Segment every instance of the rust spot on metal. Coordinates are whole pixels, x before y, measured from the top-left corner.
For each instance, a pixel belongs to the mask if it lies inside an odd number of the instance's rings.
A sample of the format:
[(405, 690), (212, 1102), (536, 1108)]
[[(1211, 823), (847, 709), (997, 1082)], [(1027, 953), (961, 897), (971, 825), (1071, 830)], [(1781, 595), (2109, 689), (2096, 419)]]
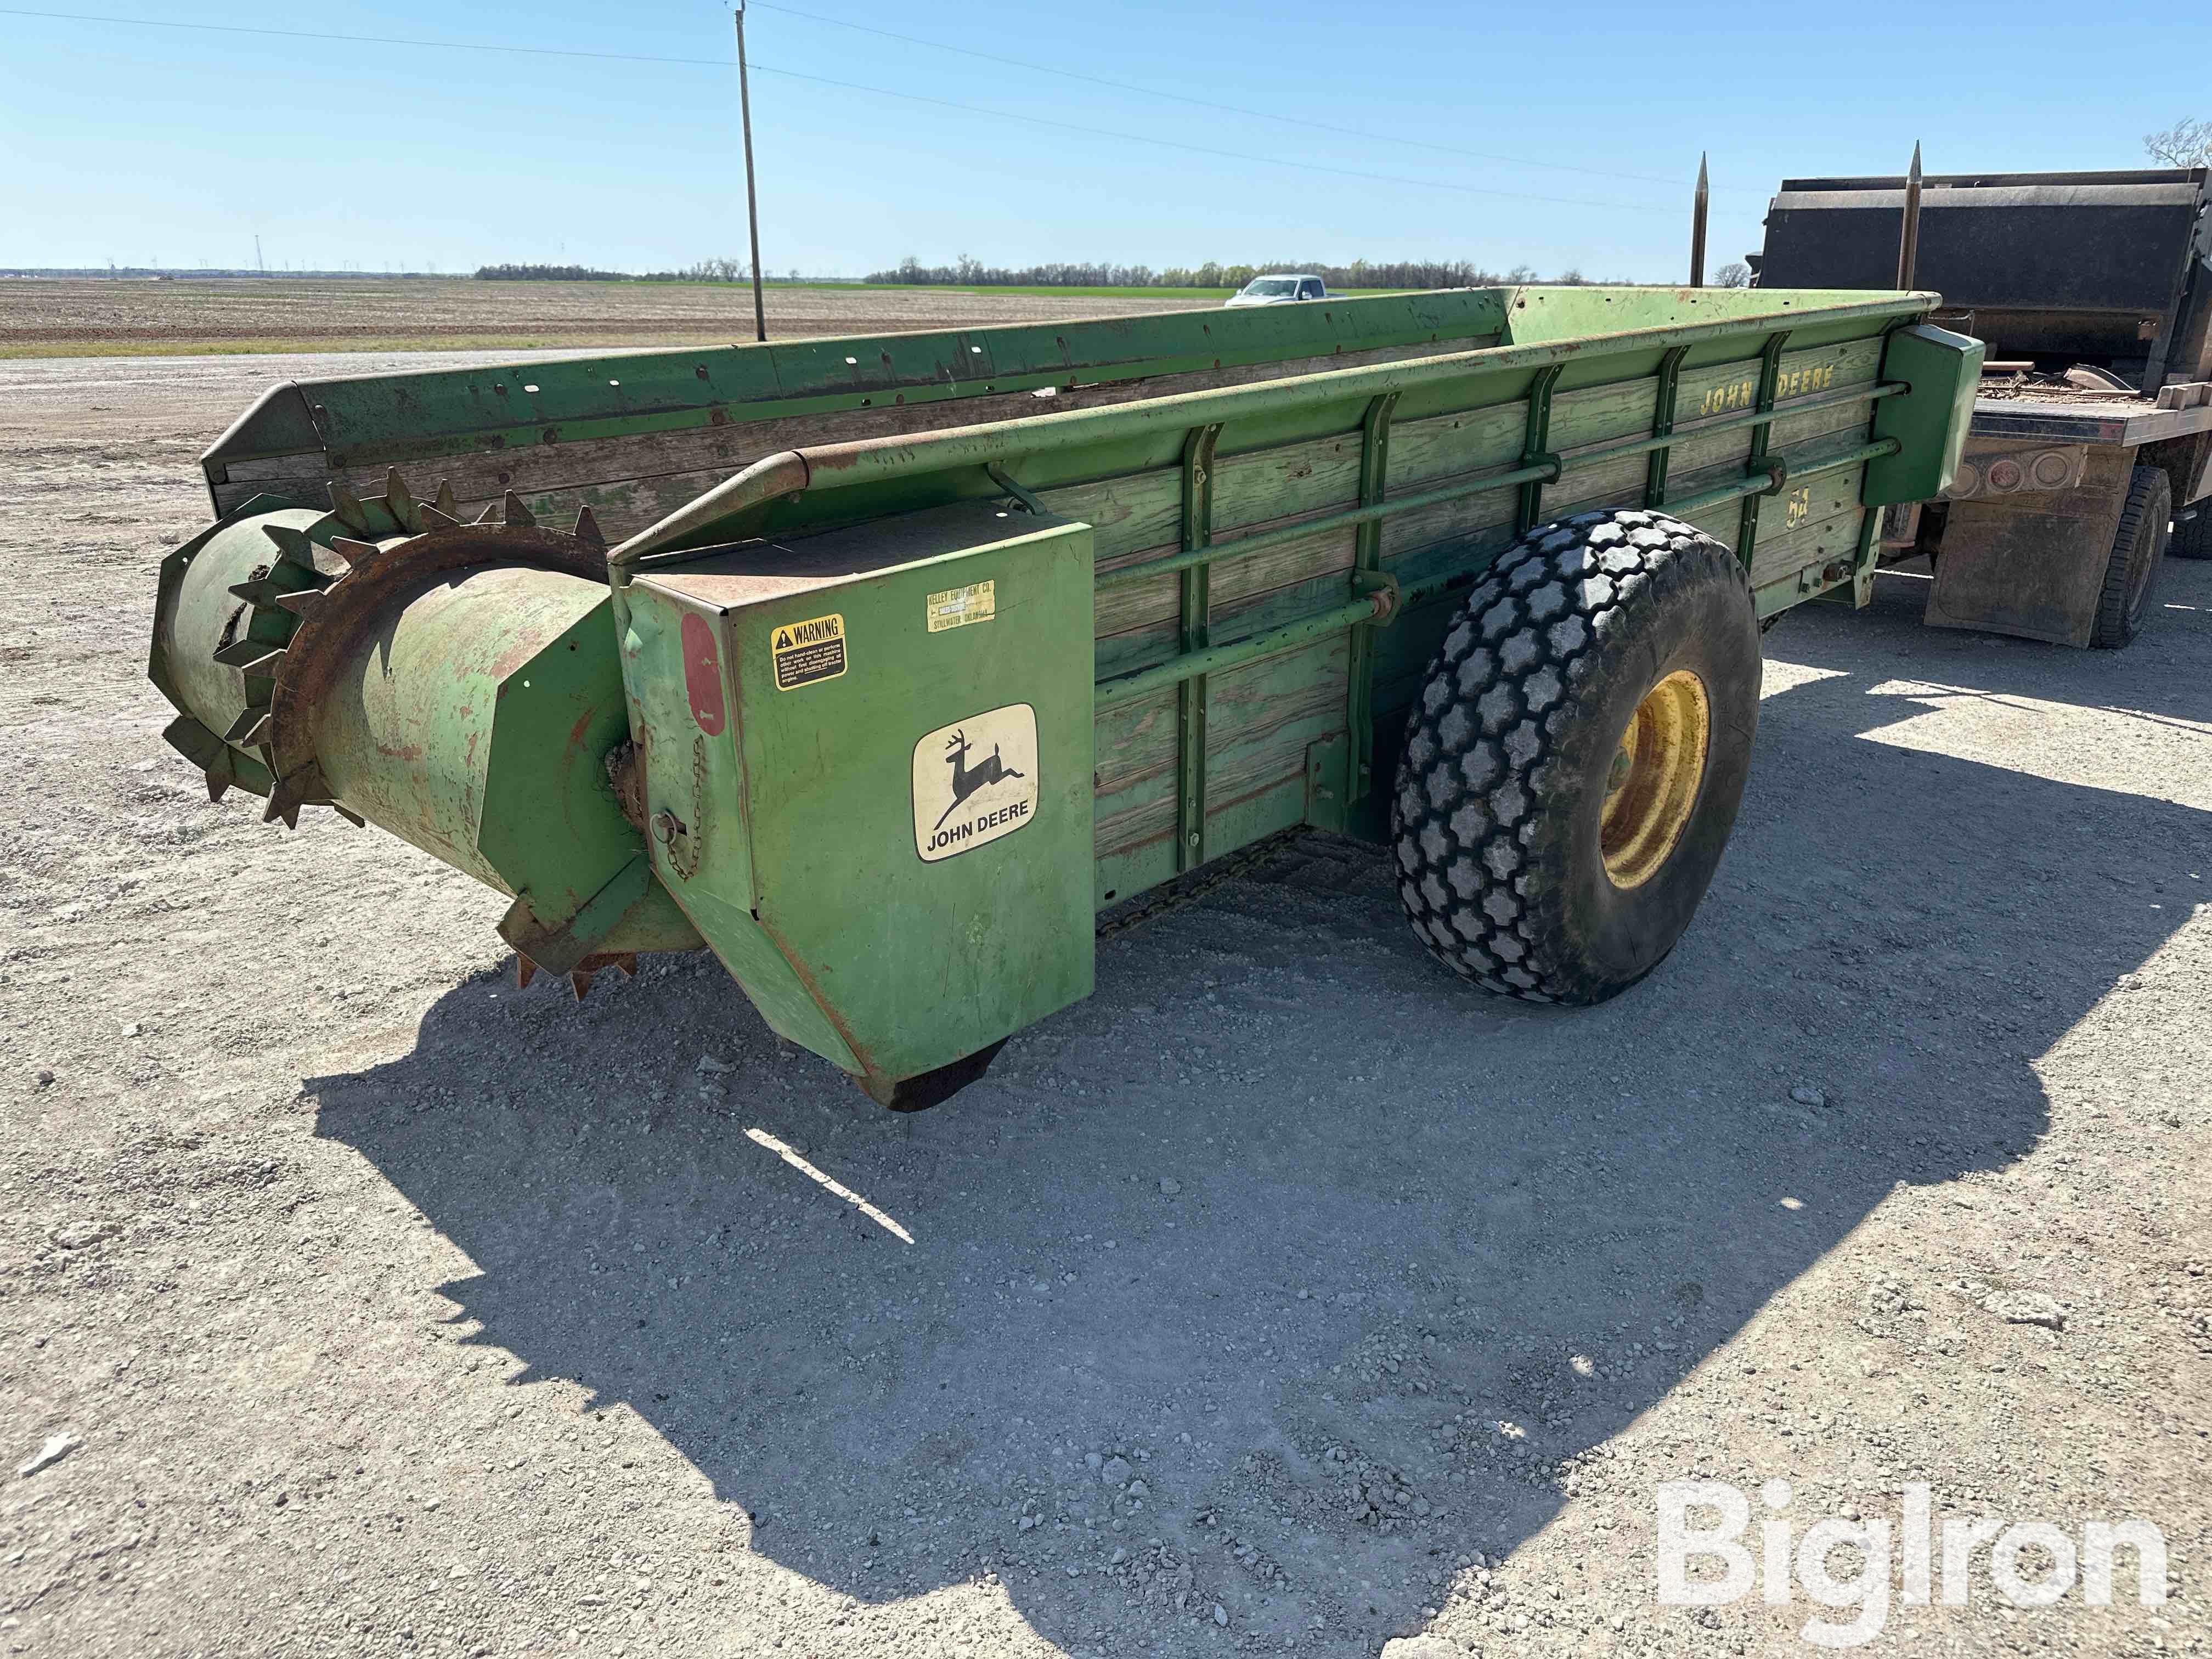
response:
[(634, 742), (625, 741), (609, 751), (604, 760), (605, 769), (618, 805), (625, 818), (642, 833), (647, 831), (647, 783), (641, 751)]

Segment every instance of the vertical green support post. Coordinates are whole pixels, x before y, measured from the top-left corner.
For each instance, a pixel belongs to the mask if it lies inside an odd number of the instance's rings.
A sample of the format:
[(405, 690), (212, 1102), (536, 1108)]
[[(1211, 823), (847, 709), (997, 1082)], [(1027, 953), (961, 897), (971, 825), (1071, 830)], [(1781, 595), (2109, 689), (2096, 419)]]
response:
[[(1351, 763), (1346, 781), (1347, 805), (1366, 799), (1372, 783), (1371, 630), (1365, 629), (1351, 629), (1348, 660), (1347, 718)], [(1380, 394), (1370, 401), (1363, 417), (1358, 505), (1364, 507), (1379, 505), (1387, 495), (1390, 422), (1399, 392)], [(1359, 525), (1355, 531), (1354, 583), (1359, 581), (1359, 573), (1380, 570), (1383, 522), (1378, 519)]]
[[(1557, 477), (1558, 458), (1548, 451), (1548, 434), (1553, 389), (1565, 365), (1554, 363), (1539, 369), (1533, 377), (1528, 396), (1528, 412), (1521, 465), (1524, 467), (1551, 463)], [(1539, 523), (1543, 483), (1532, 480), (1521, 485), (1516, 518), (1516, 533), (1524, 533)]]
[[(1790, 331), (1783, 330), (1770, 336), (1764, 345), (1757, 407), (1761, 415), (1771, 415), (1775, 408), (1780, 376), (1780, 362)], [(1747, 574), (1751, 568), (1759, 527), (1760, 492), (1745, 495), (1741, 507), (1737, 555)], [(1766, 470), (1771, 422), (1753, 427), (1745, 475)]]
[(1878, 562), (1876, 540), (1884, 510), (1880, 507), (1862, 507), (1862, 520), (1853, 554), (1851, 581), (1816, 595), (1816, 600), (1861, 608), (1871, 603), (1872, 586)]
[[(1178, 753), (1176, 867), (1179, 872), (1194, 869), (1205, 861), (1206, 814), (1207, 677), (1201, 674), (1182, 679), (1177, 689)], [(1183, 447), (1182, 489), (1182, 545), (1188, 550), (1207, 547), (1212, 538), (1213, 459), (1219, 423), (1192, 428)], [(1180, 651), (1186, 654), (1206, 649), (1210, 644), (1210, 564), (1200, 562), (1181, 572)]]
[[(1680, 345), (1665, 352), (1656, 374), (1655, 408), (1651, 434), (1655, 439), (1670, 437), (1674, 425), (1680, 366), (1690, 348)], [(1656, 508), (1665, 503), (1670, 461), (1671, 444), (1655, 449), (1648, 458), (1645, 507)]]

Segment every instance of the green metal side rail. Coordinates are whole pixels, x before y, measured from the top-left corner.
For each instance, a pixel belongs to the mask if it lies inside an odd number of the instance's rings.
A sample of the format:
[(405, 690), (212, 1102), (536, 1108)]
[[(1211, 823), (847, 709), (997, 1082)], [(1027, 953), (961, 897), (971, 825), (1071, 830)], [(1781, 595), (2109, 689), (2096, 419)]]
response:
[[(1572, 468), (1644, 453), (1664, 454), (1676, 443), (1739, 428), (1768, 427), (1779, 416), (1773, 409), (1691, 423), (1665, 436), (1582, 447), (1515, 469), (1476, 474), (1449, 485), (1317, 516), (1231, 540), (1186, 547), (1176, 555), (1099, 572), (1101, 588), (1127, 584), (1266, 550), (1324, 531), (1378, 522), (1394, 514), (1451, 501), (1516, 484), (1558, 483)], [(1765, 464), (1741, 486), (1732, 485), (1662, 504), (1678, 516), (1751, 493), (1776, 494), (1790, 480), (1896, 452), (1893, 439), (1861, 455), (1831, 459), (1793, 473)], [(1793, 416), (1844, 404), (1873, 403), (1910, 390), (1904, 383), (1890, 383), (1797, 401), (1787, 411)]]
[[(1869, 410), (1912, 389), (1897, 379), (1782, 398), (1784, 349), (1841, 317), (1905, 325), (1924, 313), (1928, 295), (1871, 301), (1825, 295), (1841, 302), (1808, 313), (1621, 331), (1604, 343), (1657, 355), (1656, 366), (1614, 379), (1583, 374), (1571, 389), (1583, 392), (1650, 383), (1654, 407), (1642, 435), (1553, 448), (1553, 399), (1592, 341), (1536, 341), (1168, 397), (1117, 409), (1065, 412), (908, 437), (818, 446), (766, 459), (611, 555), (618, 586), (626, 569), (681, 559), (685, 545), (866, 519), (929, 499), (972, 499), (982, 488), (1037, 513), (1051, 513), (1041, 495), (1121, 470), (1087, 465), (1095, 446), (1125, 445), (1131, 474), (1158, 471), (1173, 441), (1182, 480), (1176, 550), (1097, 571), (1101, 595), (1171, 576), (1179, 579), (1173, 649), (1160, 659), (1097, 678), (1094, 707), (1101, 715), (1174, 691), (1175, 869), (1187, 872), (1222, 849), (1207, 846), (1209, 678), (1334, 635), (1348, 636), (1345, 720), (1351, 745), (1347, 802), (1371, 793), (1376, 687), (1371, 639), (1407, 610), (1471, 584), (1496, 556), (1496, 546), (1455, 547), (1455, 533), (1421, 550), (1423, 571), (1403, 580), (1383, 568), (1382, 528), (1391, 518), (1507, 489), (1516, 490), (1511, 524), (1520, 532), (1545, 521), (1547, 493), (1591, 468), (1644, 456), (1644, 504), (1686, 518), (1741, 500), (1735, 550), (1749, 574), (1759, 534), (1759, 502), (1813, 478), (1898, 454), (1900, 441), (1884, 436), (1793, 462), (1769, 441), (1776, 422), (1836, 410)], [(1238, 462), (1353, 430), (1359, 441), (1357, 501), (1243, 533), (1216, 534), (1212, 499), (1216, 448), (1225, 425), (1304, 414), (1320, 406), (1359, 411), (1351, 427), (1321, 422), (1235, 451)], [(1517, 396), (1474, 406), (1485, 410), (1525, 404), (1517, 464), (1485, 467), (1447, 481), (1386, 494), (1389, 443), (1401, 396), (1419, 388), (1431, 392), (1415, 421), (1431, 417), (1438, 388), (1520, 370), (1527, 376)], [(1217, 571), (1237, 562), (1341, 530), (1355, 532), (1346, 600), (1226, 641), (1216, 639), (1211, 599)], [(1735, 349), (1702, 368), (1749, 370), (1752, 405), (1701, 418), (1677, 419), (1681, 376), (1697, 346), (1723, 337)], [(1731, 432), (1751, 434), (1741, 477), (1679, 495), (1671, 488), (1672, 461), (1683, 446)], [(1847, 430), (1807, 441), (1843, 441)]]

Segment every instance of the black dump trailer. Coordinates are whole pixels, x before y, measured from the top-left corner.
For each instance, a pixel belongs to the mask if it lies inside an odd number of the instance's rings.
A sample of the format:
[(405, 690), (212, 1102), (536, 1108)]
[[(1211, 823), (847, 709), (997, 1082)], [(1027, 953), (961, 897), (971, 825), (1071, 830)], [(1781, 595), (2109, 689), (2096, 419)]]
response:
[(1764, 250), (1751, 261), (1762, 287), (1889, 288), (1901, 281), (1944, 295), (1946, 325), (1983, 338), (1989, 350), (1965, 458), (1954, 488), (1940, 500), (1887, 509), (1881, 539), (1887, 562), (1927, 556), (1934, 571), (1925, 620), (2074, 645), (2120, 647), (2141, 628), (2161, 556), (2212, 557), (2212, 168), (1930, 176), (1919, 179), (1908, 273), (1899, 276), (1911, 181), (1904, 177), (1786, 179), (1769, 206)]

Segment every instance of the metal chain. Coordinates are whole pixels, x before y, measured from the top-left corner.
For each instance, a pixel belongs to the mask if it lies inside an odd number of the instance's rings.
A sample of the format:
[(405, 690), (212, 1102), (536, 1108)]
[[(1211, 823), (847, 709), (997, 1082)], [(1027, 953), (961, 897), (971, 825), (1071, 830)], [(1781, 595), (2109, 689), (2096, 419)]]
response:
[(694, 735), (692, 793), (693, 817), (680, 836), (685, 846), (680, 854), (676, 844), (678, 837), (672, 836), (665, 842), (668, 863), (680, 878), (688, 881), (697, 872), (702, 853), (706, 757), (703, 736)]
[(1103, 940), (1167, 912), (1182, 907), (1230, 880), (1245, 873), (1308, 834), (1309, 827), (1300, 823), (1261, 837), (1236, 852), (1212, 861), (1185, 877), (1162, 884), (1143, 898), (1129, 902), (1096, 923), (1095, 938)]

